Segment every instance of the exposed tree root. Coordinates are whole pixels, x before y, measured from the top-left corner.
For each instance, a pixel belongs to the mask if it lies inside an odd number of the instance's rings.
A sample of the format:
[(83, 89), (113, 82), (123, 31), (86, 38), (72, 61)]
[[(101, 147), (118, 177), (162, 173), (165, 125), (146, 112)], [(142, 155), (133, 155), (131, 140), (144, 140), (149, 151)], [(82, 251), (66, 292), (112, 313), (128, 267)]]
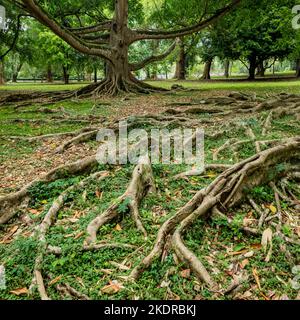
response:
[(183, 179), (192, 176), (197, 176), (201, 175), (210, 170), (223, 171), (230, 168), (231, 166), (232, 165), (218, 164), (210, 164), (205, 166), (204, 170), (198, 169), (192, 169), (192, 170), (181, 173), (175, 176), (174, 175), (174, 179)]
[(87, 127), (82, 129), (71, 132), (60, 133), (54, 134), (49, 134), (37, 136), (3, 136), (4, 138), (14, 140), (22, 140), (30, 142), (34, 142), (40, 140), (44, 140), (56, 138), (72, 136), (74, 137), (75, 136), (82, 135), (80, 134), (85, 133), (97, 130), (97, 128), (89, 127)]
[(132, 179), (125, 193), (120, 197), (102, 214), (97, 217), (89, 224), (87, 228), (87, 232), (88, 236), (85, 242), (86, 245), (90, 245), (96, 242), (97, 236), (97, 232), (99, 228), (113, 219), (119, 215), (119, 209), (120, 205), (125, 204), (128, 210), (130, 211), (139, 231), (144, 234), (145, 237), (147, 237), (147, 233), (142, 224), (139, 214), (138, 208), (140, 203), (146, 194), (155, 190), (155, 185), (151, 166), (148, 158), (143, 158), (140, 162), (135, 168), (133, 172)]
[(42, 92), (15, 93), (7, 94), (0, 98), (0, 106), (15, 104), (18, 104), (14, 107), (19, 108), (31, 105), (47, 105), (63, 101), (74, 98), (78, 99), (87, 98), (93, 98), (105, 95), (108, 96), (114, 96), (119, 94), (138, 93), (147, 94), (151, 93), (168, 91), (167, 89), (154, 87), (138, 80), (131, 76), (126, 79), (122, 79), (108, 78), (98, 83), (94, 83), (77, 90), (58, 92)]
[(92, 300), (88, 296), (78, 291), (69, 285), (65, 283), (63, 284), (57, 284), (56, 287), (57, 291), (58, 291), (65, 296), (69, 296), (71, 298), (75, 298), (78, 300)]
[[(159, 231), (156, 242), (150, 254), (143, 259), (138, 266), (133, 269), (130, 275), (130, 279), (137, 279), (143, 271), (150, 266), (154, 259), (156, 259), (162, 254), (168, 235), (173, 235), (172, 241), (174, 249), (178, 257), (187, 263), (199, 278), (207, 283), (210, 287), (214, 289), (215, 285), (200, 261), (184, 244), (182, 237), (188, 228), (199, 218), (208, 215), (215, 206), (221, 211), (232, 207), (239, 203), (246, 192), (256, 186), (267, 182), (270, 178), (270, 172), (273, 172), (272, 180), (284, 175), (289, 169), (289, 163), (291, 163), (299, 161), (300, 147), (300, 137), (296, 137), (278, 146), (259, 153), (252, 157), (233, 166), (222, 174), (209, 186), (206, 189), (199, 191), (189, 203), (181, 209), (175, 215), (165, 222)], [(285, 163), (285, 169), (279, 172), (275, 168), (280, 163)]]
[(104, 249), (108, 249), (108, 248), (112, 249), (116, 249), (120, 248), (125, 249), (136, 249), (136, 246), (131, 245), (127, 244), (119, 243), (114, 243), (100, 242), (100, 243), (88, 245), (84, 245), (83, 247), (83, 251), (98, 251)]
[(43, 175), (42, 177), (36, 179), (28, 184), (19, 191), (8, 195), (0, 197), (0, 208), (1, 212), (0, 219), (0, 225), (8, 222), (16, 213), (15, 207), (21, 204), (24, 198), (28, 196), (30, 188), (32, 188), (36, 183), (43, 182), (52, 182), (58, 179), (72, 175), (90, 171), (97, 163), (96, 156), (91, 156), (81, 160), (68, 164), (60, 166)]
[(85, 187), (91, 180), (98, 179), (103, 179), (108, 176), (108, 172), (98, 172), (94, 174), (83, 180), (78, 184), (74, 185), (70, 187), (61, 194), (53, 203), (51, 207), (44, 218), (42, 222), (37, 228), (35, 232), (35, 236), (38, 241), (38, 252), (35, 263), (34, 272), (34, 277), (32, 283), (31, 292), (34, 284), (37, 284), (37, 287), (42, 300), (49, 300), (46, 292), (42, 275), (42, 267), (43, 259), (44, 255), (47, 250), (46, 234), (50, 227), (55, 223), (58, 213), (64, 205), (66, 199), (69, 193), (77, 189)]
[(77, 144), (91, 140), (96, 138), (97, 134), (99, 130), (97, 128), (96, 130), (88, 131), (89, 132), (84, 132), (67, 141), (60, 146), (55, 150), (55, 153), (62, 153), (71, 145)]

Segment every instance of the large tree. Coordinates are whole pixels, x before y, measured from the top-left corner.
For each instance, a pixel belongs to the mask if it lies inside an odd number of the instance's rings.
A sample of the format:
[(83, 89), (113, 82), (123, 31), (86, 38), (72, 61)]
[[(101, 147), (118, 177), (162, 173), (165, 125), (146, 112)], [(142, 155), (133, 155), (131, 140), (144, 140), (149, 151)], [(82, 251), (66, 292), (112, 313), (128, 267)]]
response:
[[(212, 13), (209, 9), (208, 0), (198, 2), (205, 12), (198, 18), (196, 23), (189, 26), (169, 30), (163, 29), (150, 29), (148, 24), (146, 29), (135, 29), (137, 19), (129, 18), (132, 14), (129, 10), (130, 6), (136, 7), (132, 13), (138, 12), (137, 8), (139, 1), (120, 0), (100, 2), (96, 0), (92, 1), (67, 1), (62, 4), (55, 0), (51, 1), (23, 0), (18, 1), (12, 0), (12, 2), (23, 11), (28, 13), (50, 29), (58, 36), (79, 52), (104, 59), (109, 65), (105, 80), (95, 85), (91, 85), (81, 90), (78, 94), (97, 93), (117, 94), (119, 92), (140, 92), (144, 93), (151, 92), (154, 88), (137, 80), (131, 73), (143, 68), (151, 62), (160, 60), (168, 55), (175, 47), (175, 41), (167, 52), (155, 56), (151, 56), (140, 62), (134, 63), (129, 63), (129, 48), (133, 43), (143, 40), (151, 40), (174, 39), (198, 32), (216, 21), (237, 6), (241, 0), (221, 1), (222, 7)], [(93, 14), (89, 12), (82, 13), (79, 8), (84, 5), (87, 11), (89, 7), (93, 9)], [(89, 16), (83, 20), (82, 16)], [(95, 24), (86, 25), (90, 22)], [(107, 2), (107, 6), (102, 5)]]

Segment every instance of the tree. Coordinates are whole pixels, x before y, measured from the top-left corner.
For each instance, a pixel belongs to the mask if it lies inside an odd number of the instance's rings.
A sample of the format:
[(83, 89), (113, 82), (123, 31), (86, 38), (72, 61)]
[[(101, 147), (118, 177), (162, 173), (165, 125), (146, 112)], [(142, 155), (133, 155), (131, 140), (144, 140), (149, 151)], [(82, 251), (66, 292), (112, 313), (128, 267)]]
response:
[(6, 27), (4, 29), (0, 29), (0, 41), (1, 45), (0, 52), (0, 85), (4, 84), (6, 79), (5, 78), (5, 57), (15, 48), (21, 27), (22, 27), (21, 22), (22, 15), (18, 14), (14, 7), (13, 8), (10, 3), (6, 7), (6, 19), (5, 23)]
[(226, 36), (226, 41), (223, 41), (222, 47), (225, 52), (224, 56), (230, 59), (234, 56), (239, 58), (247, 67), (249, 71), (249, 80), (255, 79), (256, 71), (258, 69), (258, 74), (263, 76), (266, 69), (270, 68), (275, 61), (285, 58), (294, 50), (295, 42), (290, 35), (294, 33), (291, 23), (291, 8), (294, 4), (294, 0), (275, 0), (271, 2), (266, 0), (244, 1), (237, 11), (226, 17), (220, 22), (223, 29), (217, 28), (220, 39), (222, 34)]
[[(143, 61), (136, 63), (129, 63), (129, 47), (136, 42), (143, 40), (151, 40), (174, 39), (198, 32), (210, 25), (229, 12), (240, 3), (241, 0), (232, 0), (220, 9), (211, 14), (205, 12), (205, 20), (202, 16), (195, 24), (177, 29), (169, 30), (138, 29), (130, 27), (135, 25), (135, 21), (130, 14), (135, 12), (128, 9), (140, 6), (140, 1), (115, 0), (111, 12), (110, 18), (106, 17), (105, 12), (98, 1), (92, 1), (92, 4), (85, 3), (80, 5), (86, 8), (90, 7), (97, 8), (101, 13), (97, 23), (93, 25), (82, 25), (80, 6), (76, 1), (67, 1), (68, 12), (70, 12), (70, 4), (77, 8), (77, 12), (56, 14), (58, 9), (54, 1), (49, 4), (43, 1), (38, 3), (34, 0), (25, 0), (15, 1), (11, 1), (23, 11), (28, 13), (50, 29), (59, 37), (65, 41), (76, 50), (87, 55), (96, 56), (107, 61), (109, 67), (105, 80), (96, 85), (92, 85), (79, 91), (78, 94), (84, 94), (96, 91), (97, 93), (102, 92), (109, 94), (116, 94), (119, 92), (140, 92), (147, 93), (156, 89), (137, 80), (132, 74), (132, 72), (142, 69), (149, 63), (160, 60), (176, 47), (173, 43), (167, 53), (160, 55), (149, 57)], [(85, 20), (89, 22), (90, 18)], [(203, 5), (202, 1), (199, 2)]]

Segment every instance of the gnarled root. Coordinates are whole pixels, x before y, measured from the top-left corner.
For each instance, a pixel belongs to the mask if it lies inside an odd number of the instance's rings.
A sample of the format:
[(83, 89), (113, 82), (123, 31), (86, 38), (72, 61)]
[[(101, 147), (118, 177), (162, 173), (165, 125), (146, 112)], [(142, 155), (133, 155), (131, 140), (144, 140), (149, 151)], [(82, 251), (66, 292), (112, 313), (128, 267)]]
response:
[[(143, 259), (138, 266), (133, 269), (130, 275), (130, 279), (137, 279), (144, 270), (152, 264), (153, 260), (161, 256), (168, 236), (172, 235), (173, 248), (180, 259), (187, 263), (199, 278), (207, 283), (214, 290), (215, 285), (200, 261), (185, 245), (183, 241), (183, 236), (186, 231), (199, 217), (209, 216), (214, 208), (223, 211), (232, 207), (240, 202), (247, 191), (257, 186), (284, 175), (289, 171), (289, 164), (296, 162), (299, 167), (300, 143), (300, 137), (295, 137), (278, 146), (261, 152), (252, 157), (237, 164), (228, 169), (205, 189), (200, 191), (181, 209), (175, 215), (165, 222), (159, 231), (156, 242), (150, 254)], [(279, 164), (286, 164), (282, 170), (276, 169)]]
[(34, 272), (34, 278), (33, 276), (31, 292), (35, 283), (39, 293), (42, 300), (49, 300), (49, 297), (47, 295), (42, 275), (42, 267), (43, 259), (44, 255), (47, 250), (46, 234), (51, 226), (55, 223), (58, 213), (64, 205), (65, 202), (69, 193), (81, 188), (83, 188), (91, 181), (95, 179), (103, 179), (108, 176), (108, 172), (98, 172), (93, 174), (79, 183), (70, 187), (61, 194), (53, 203), (51, 207), (41, 223), (37, 228), (35, 232), (35, 236), (38, 241), (38, 252), (35, 263)]
[(28, 184), (18, 192), (13, 193), (6, 196), (0, 197), (0, 209), (1, 213), (0, 218), (0, 225), (6, 223), (14, 216), (16, 211), (15, 208), (16, 206), (20, 205), (24, 198), (28, 196), (30, 188), (32, 188), (36, 183), (41, 182), (52, 182), (56, 180), (67, 176), (81, 173), (90, 171), (97, 163), (96, 156), (91, 156), (81, 160), (68, 164), (60, 166), (52, 170), (41, 177), (36, 179)]
[(89, 224), (87, 228), (87, 232), (88, 236), (85, 242), (86, 245), (90, 245), (96, 242), (97, 236), (97, 232), (102, 226), (118, 216), (118, 209), (121, 204), (126, 203), (128, 211), (130, 211), (139, 231), (144, 234), (145, 238), (147, 235), (146, 231), (144, 228), (141, 221), (138, 208), (140, 203), (147, 193), (155, 190), (154, 178), (153, 177), (152, 168), (150, 164), (149, 158), (142, 158), (140, 162), (135, 168), (133, 172), (132, 179), (125, 193), (120, 197), (102, 214), (97, 217)]

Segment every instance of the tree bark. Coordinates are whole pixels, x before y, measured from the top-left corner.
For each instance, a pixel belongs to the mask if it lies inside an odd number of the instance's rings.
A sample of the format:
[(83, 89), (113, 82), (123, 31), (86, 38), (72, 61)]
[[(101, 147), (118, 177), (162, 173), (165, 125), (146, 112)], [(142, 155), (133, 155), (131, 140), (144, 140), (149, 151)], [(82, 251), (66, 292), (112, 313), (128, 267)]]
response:
[(186, 78), (186, 56), (184, 40), (182, 39), (180, 39), (180, 51), (178, 60), (176, 63), (176, 67), (175, 78), (179, 80), (185, 80)]
[(23, 62), (20, 62), (17, 67), (15, 71), (13, 73), (12, 78), (12, 82), (15, 83), (17, 82), (18, 76), (22, 68), (23, 64)]
[(53, 81), (53, 77), (52, 68), (50, 64), (47, 66), (47, 81), (48, 83), (52, 83)]
[(69, 84), (69, 75), (68, 68), (64, 66), (63, 67), (63, 76), (64, 82), (65, 84)]
[(4, 85), (5, 84), (5, 80), (4, 65), (4, 59), (0, 59), (0, 85)]
[(210, 59), (207, 61), (206, 61), (204, 70), (203, 74), (201, 78), (201, 80), (210, 80), (211, 78), (210, 73), (213, 60), (212, 58)]
[(97, 83), (98, 81), (98, 76), (97, 71), (98, 71), (96, 66), (95, 68), (94, 66), (94, 83)]
[(224, 71), (224, 76), (227, 78), (229, 78), (230, 64), (230, 60), (228, 59), (226, 59), (224, 63), (225, 73)]
[(249, 58), (249, 75), (248, 80), (255, 80), (255, 73), (257, 66), (257, 56), (254, 54), (252, 54)]
[(296, 77), (299, 78), (300, 78), (300, 58), (296, 60)]
[(261, 77), (264, 77), (265, 76), (265, 72), (264, 61), (262, 61), (258, 63), (257, 71), (257, 75)]

